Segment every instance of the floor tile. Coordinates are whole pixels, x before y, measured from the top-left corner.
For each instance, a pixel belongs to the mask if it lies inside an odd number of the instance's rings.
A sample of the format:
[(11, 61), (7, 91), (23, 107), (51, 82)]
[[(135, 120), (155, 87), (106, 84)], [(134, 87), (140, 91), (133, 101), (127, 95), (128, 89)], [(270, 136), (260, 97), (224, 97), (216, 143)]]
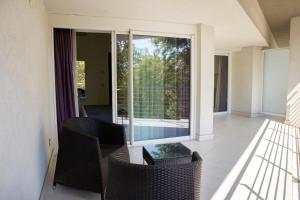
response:
[[(183, 143), (194, 151), (198, 151), (203, 159), (203, 170), (201, 180), (201, 199), (203, 200), (210, 199), (226, 177), (232, 167), (233, 167), (263, 123), (265, 119), (264, 117), (249, 118), (232, 115), (226, 115), (222, 116), (214, 117), (214, 139), (207, 141), (187, 141)], [(52, 190), (51, 183), (52, 182), (53, 170), (49, 170), (48, 177), (45, 184), (42, 195), (42, 200), (78, 200), (85, 199), (87, 200), (100, 199), (100, 195), (98, 194), (88, 192), (74, 189), (60, 185), (57, 185), (56, 190)], [(142, 147), (130, 147), (130, 151), (131, 161), (137, 163), (143, 163), (142, 154)]]

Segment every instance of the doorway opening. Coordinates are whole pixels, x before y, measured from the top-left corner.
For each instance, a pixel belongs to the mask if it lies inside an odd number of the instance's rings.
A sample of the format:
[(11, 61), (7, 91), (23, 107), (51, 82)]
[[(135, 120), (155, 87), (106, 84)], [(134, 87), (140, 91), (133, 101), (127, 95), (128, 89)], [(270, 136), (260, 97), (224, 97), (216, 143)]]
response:
[(110, 122), (113, 122), (112, 105), (112, 83), (111, 78), (112, 76), (111, 71), (112, 67), (111, 60), (111, 33), (100, 33), (80, 32), (76, 32), (76, 54), (75, 79), (77, 91), (77, 102), (79, 117), (89, 117)]
[(228, 108), (228, 56), (215, 55), (214, 77), (214, 112), (216, 113), (227, 112)]

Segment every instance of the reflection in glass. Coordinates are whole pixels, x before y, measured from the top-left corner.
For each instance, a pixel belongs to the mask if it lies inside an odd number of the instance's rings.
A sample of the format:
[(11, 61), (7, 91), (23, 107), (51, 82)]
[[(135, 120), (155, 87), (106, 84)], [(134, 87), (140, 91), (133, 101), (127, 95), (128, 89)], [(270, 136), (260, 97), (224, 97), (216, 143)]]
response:
[(117, 51), (117, 122), (118, 124), (122, 124), (124, 125), (127, 137), (127, 140), (130, 140), (130, 137), (128, 127), (129, 122), (128, 115), (128, 84), (129, 62), (129, 36), (127, 35), (117, 35), (116, 49)]
[(86, 96), (85, 90), (86, 86), (86, 78), (85, 65), (85, 61), (76, 61), (76, 79), (77, 83), (76, 83), (78, 95), (79, 98), (85, 98)]
[(142, 36), (133, 35), (133, 82), (134, 126), (134, 134), (135, 141), (173, 137), (185, 136), (189, 136), (190, 118), (190, 86), (191, 40), (189, 39), (164, 37)]
[(173, 143), (169, 144), (155, 144), (145, 145), (144, 147), (151, 156), (152, 158), (157, 159), (174, 158), (178, 158), (182, 157), (191, 156), (192, 155), (192, 151), (181, 143)]

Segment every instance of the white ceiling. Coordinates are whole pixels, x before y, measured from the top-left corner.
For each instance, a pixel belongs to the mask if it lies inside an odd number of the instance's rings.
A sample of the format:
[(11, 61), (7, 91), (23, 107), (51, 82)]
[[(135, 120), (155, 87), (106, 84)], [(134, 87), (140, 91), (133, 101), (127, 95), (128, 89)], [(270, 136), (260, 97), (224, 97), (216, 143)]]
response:
[[(290, 26), (290, 19), (293, 17), (300, 16), (300, 0), (258, 0), (259, 3), (262, 10), (275, 37), (275, 38), (279, 44), (283, 43), (282, 47), (288, 45), (289, 40)], [(279, 41), (283, 39), (286, 39), (283, 41)]]
[(155, 21), (190, 24), (198, 24), (202, 23), (215, 26), (216, 49), (232, 49), (247, 46), (266, 46), (267, 44), (265, 40), (238, 2), (238, 0), (83, 0), (44, 0), (49, 13), (82, 15), (114, 18), (131, 19)]

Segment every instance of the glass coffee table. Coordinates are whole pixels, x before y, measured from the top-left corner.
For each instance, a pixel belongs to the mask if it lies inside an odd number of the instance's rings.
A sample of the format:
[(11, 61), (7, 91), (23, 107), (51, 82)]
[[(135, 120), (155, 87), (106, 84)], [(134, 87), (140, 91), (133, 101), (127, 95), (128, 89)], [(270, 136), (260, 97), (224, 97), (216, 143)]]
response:
[(168, 144), (152, 144), (143, 146), (143, 158), (145, 162), (149, 165), (171, 164), (179, 164), (190, 163), (192, 160), (192, 151), (181, 143), (172, 143)]

